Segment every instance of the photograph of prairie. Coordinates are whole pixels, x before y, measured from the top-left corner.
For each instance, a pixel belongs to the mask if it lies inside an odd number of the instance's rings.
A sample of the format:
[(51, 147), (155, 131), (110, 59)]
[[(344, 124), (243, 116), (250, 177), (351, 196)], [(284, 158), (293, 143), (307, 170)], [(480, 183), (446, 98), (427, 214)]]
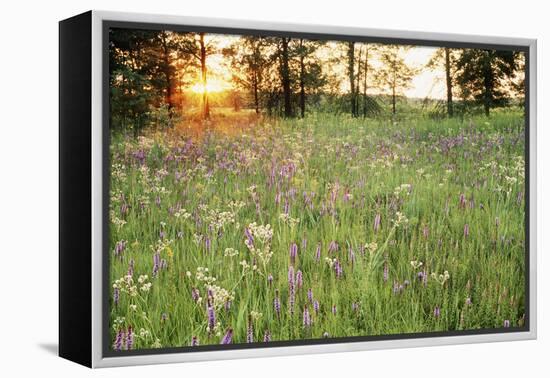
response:
[(451, 47), (417, 46), (336, 37), (312, 39), (284, 33), (239, 35), (194, 31), (129, 29), (109, 28), (109, 100), (108, 293), (109, 348), (112, 352), (164, 348), (234, 347), (246, 343), (327, 342), (377, 336), (519, 329), (526, 323), (526, 179), (525, 52), (504, 48), (496, 50), (480, 46)]

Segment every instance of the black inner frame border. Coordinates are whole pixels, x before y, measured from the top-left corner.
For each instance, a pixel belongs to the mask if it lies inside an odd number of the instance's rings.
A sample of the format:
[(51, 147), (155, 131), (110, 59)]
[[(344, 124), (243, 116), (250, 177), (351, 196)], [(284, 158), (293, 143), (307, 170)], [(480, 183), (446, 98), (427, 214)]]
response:
[[(530, 224), (529, 220), (530, 178), (530, 47), (523, 45), (460, 42), (417, 39), (410, 38), (379, 37), (355, 35), (296, 32), (280, 30), (276, 31), (246, 28), (204, 26), (107, 20), (102, 20), (102, 27), (102, 176), (102, 291), (102, 317), (101, 322), (102, 344), (102, 357), (118, 357), (231, 350), (288, 347), (297, 346), (338, 344), (358, 342), (431, 338), (457, 336), (526, 332), (530, 332)], [(109, 316), (110, 302), (109, 270), (110, 266), (109, 240), (110, 160), (110, 130), (109, 117), (110, 113), (109, 62), (109, 29), (160, 30), (165, 30), (177, 32), (204, 32), (216, 34), (302, 38), (315, 40), (350, 41), (369, 43), (396, 44), (426, 47), (471, 48), (524, 52), (525, 57), (525, 127), (524, 131), (525, 139), (524, 151), (525, 167), (525, 192), (524, 196), (525, 206), (524, 214), (525, 230), (525, 264), (524, 268), (525, 282), (525, 321), (523, 327), (474, 329), (468, 330), (440, 331), (397, 334), (339, 337), (322, 339), (285, 340), (266, 343), (261, 342), (220, 345), (214, 344), (210, 345), (151, 348), (117, 352), (111, 349)], [(407, 31), (399, 31), (405, 36)]]

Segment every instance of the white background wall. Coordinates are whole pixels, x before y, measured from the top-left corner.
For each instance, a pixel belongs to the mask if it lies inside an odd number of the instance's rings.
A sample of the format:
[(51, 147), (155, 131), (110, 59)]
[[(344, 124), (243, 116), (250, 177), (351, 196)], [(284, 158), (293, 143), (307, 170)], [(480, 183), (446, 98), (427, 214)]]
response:
[[(542, 190), (548, 187), (549, 141), (547, 104), (550, 74), (544, 72), (550, 60), (545, 46), (550, 40), (548, 13), (544, 1), (520, 0), (481, 1), (477, 0), (431, 1), (409, 0), (371, 1), (360, 0), (314, 1), (284, 0), (260, 1), (231, 0), (173, 1), (152, 0), (94, 1), (43, 1), (7, 0), (0, 5), (0, 128), (0, 195), (0, 283), (0, 375), (6, 377), (51, 375), (72, 377), (87, 376), (114, 377), (122, 374), (133, 377), (202, 376), (235, 377), (333, 376), (422, 377), (437, 378), (486, 376), (493, 377), (545, 376), (550, 372), (548, 297), (549, 271), (541, 255), (550, 233), (543, 225), (541, 213), (550, 211)], [(539, 223), (539, 283), (539, 340), (535, 341), (411, 349), (218, 362), (110, 369), (93, 372), (56, 357), (57, 332), (58, 158), (57, 110), (58, 30), (57, 21), (89, 9), (97, 9), (322, 24), (425, 31), (528, 37), (539, 38), (539, 125)]]

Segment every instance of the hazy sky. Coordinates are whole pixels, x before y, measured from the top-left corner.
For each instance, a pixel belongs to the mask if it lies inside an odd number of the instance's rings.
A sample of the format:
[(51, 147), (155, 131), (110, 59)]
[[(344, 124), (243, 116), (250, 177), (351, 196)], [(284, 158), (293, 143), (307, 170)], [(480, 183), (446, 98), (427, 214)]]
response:
[[(444, 99), (446, 95), (446, 90), (444, 80), (444, 72), (442, 69), (433, 71), (423, 68), (419, 74), (413, 79), (412, 88), (406, 91), (405, 94), (408, 97), (415, 97), (424, 98), (426, 97)], [(405, 60), (407, 64), (418, 67), (424, 67), (433, 55), (435, 52), (436, 48), (430, 47), (414, 47), (406, 53)]]
[[(420, 69), (420, 73), (414, 77), (411, 88), (405, 91), (405, 96), (410, 97), (424, 98), (426, 97), (442, 99), (445, 98), (445, 92), (444, 73), (443, 69), (430, 70), (425, 67), (437, 48), (431, 47), (413, 47), (404, 54), (405, 62), (409, 65)], [(207, 64), (209, 72), (208, 80), (209, 84), (208, 86), (210, 91), (218, 91), (231, 89), (231, 73), (221, 53), (221, 49), (228, 46), (238, 40), (238, 36), (218, 35), (206, 35), (206, 41), (211, 43), (219, 49), (219, 53), (207, 56)], [(338, 70), (344, 76), (346, 67), (344, 63)], [(326, 50), (319, 54), (332, 54), (330, 45)], [(372, 89), (373, 94), (379, 92), (375, 89)], [(377, 63), (375, 59), (372, 65), (376, 66)], [(197, 86), (196, 90), (201, 90)]]

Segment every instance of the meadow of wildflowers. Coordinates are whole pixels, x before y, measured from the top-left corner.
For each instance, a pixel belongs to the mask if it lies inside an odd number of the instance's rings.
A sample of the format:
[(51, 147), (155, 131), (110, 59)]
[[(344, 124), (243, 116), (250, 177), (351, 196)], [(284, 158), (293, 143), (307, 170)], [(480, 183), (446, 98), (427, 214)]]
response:
[(111, 295), (109, 312), (112, 349), (118, 350), (295, 340), (512, 327), (523, 325), (525, 308), (525, 203), (524, 120), (521, 114), (507, 111), (485, 118), (438, 120), (420, 119), (397, 123), (358, 119), (334, 115), (318, 115), (299, 120), (265, 120), (232, 134), (212, 129), (192, 138), (172, 131), (150, 133), (136, 139), (113, 133), (111, 137), (110, 222), (109, 270)]

